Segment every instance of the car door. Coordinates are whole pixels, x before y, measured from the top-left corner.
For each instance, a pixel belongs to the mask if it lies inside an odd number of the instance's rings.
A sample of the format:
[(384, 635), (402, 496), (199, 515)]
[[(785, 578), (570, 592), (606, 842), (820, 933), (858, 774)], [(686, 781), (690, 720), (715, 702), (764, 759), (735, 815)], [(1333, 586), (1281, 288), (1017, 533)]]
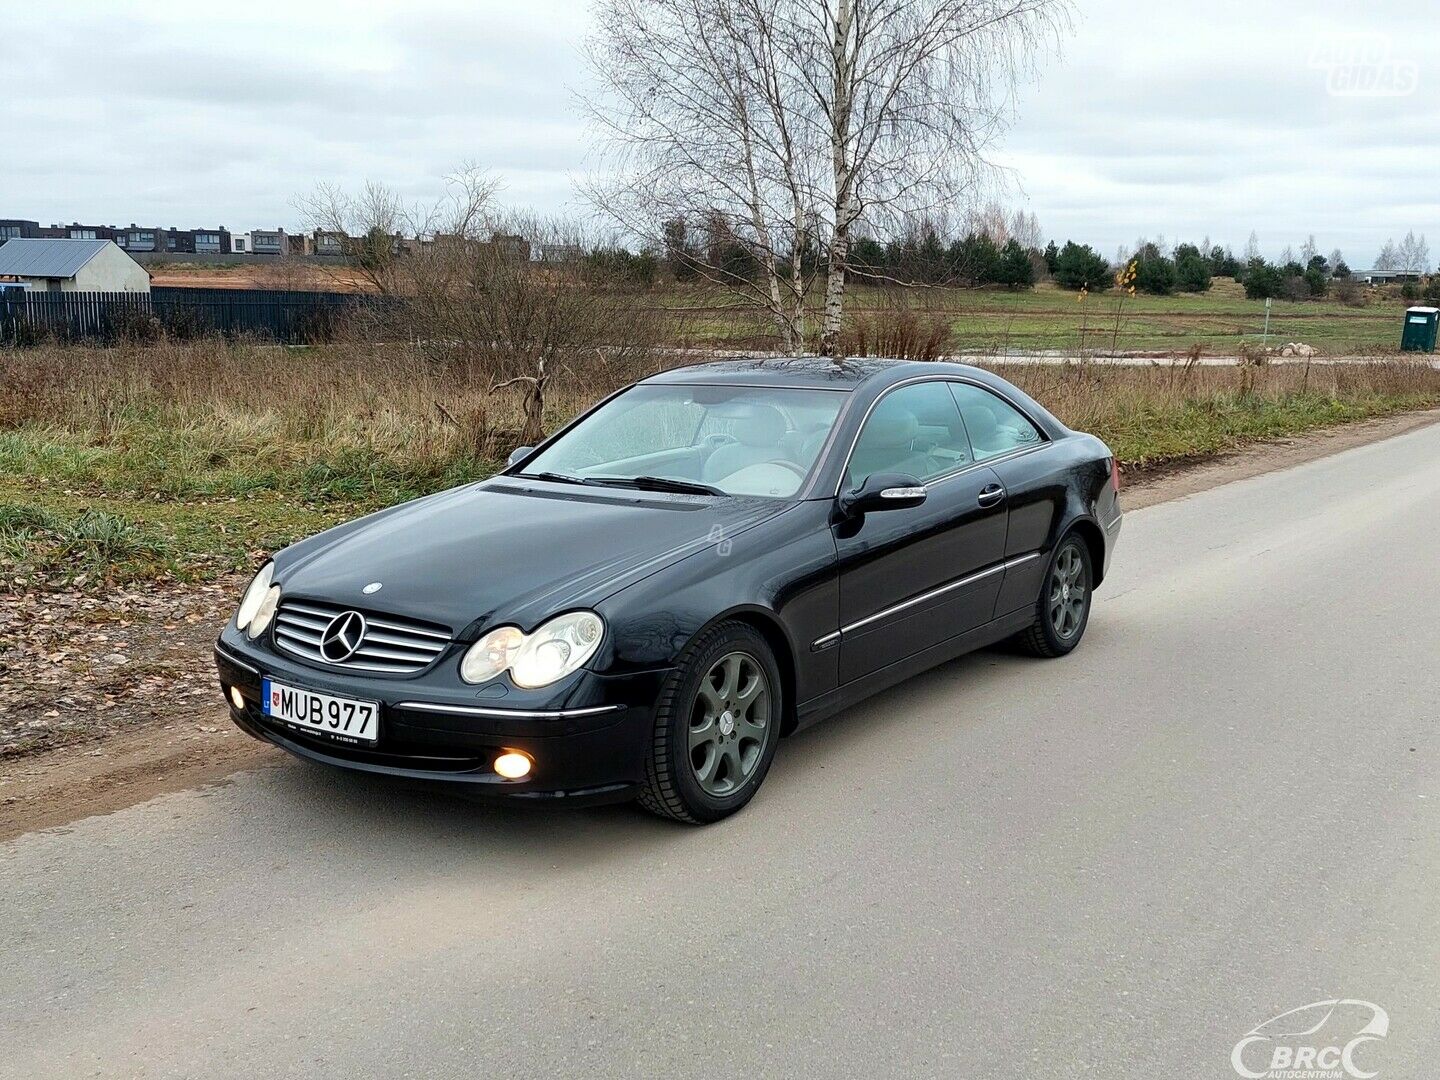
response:
[(1066, 494), (1063, 477), (1056, 474), (1053, 455), (1047, 452), (1051, 445), (1041, 431), (1019, 408), (995, 392), (972, 383), (952, 382), (950, 386), (967, 431), (973, 457), (994, 471), (1006, 493), (1008, 524), (1004, 555), (1007, 565), (994, 615), (1001, 616), (1035, 603), (1046, 563), (1041, 554), (1049, 542), (1057, 515), (1063, 512)]
[(872, 408), (855, 440), (841, 487), (852, 490), (872, 474), (893, 473), (915, 476), (927, 487), (926, 501), (917, 507), (869, 513), (834, 525), (840, 588), (840, 682), (851, 682), (991, 620), (1001, 582), (1006, 530), (1006, 513), (1001, 485), (992, 469), (973, 460), (957, 406), (945, 380), (930, 380), (890, 389)]

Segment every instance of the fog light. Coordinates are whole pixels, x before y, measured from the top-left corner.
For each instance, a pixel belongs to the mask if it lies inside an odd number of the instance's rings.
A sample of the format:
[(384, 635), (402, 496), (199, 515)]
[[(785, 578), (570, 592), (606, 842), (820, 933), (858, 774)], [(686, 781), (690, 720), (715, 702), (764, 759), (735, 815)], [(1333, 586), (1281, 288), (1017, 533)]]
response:
[(229, 688), (229, 699), (235, 709), (242, 712), (245, 710), (245, 701), (238, 688), (233, 686)]
[(506, 779), (521, 779), (528, 775), (532, 767), (532, 763), (529, 757), (523, 753), (512, 751), (507, 751), (496, 758), (493, 768), (496, 773)]

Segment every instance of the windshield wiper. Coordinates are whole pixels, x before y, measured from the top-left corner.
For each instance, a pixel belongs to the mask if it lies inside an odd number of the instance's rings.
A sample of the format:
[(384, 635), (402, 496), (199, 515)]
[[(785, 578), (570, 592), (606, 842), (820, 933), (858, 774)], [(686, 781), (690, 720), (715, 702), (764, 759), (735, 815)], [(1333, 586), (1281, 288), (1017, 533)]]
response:
[(539, 479), (552, 482), (582, 485), (586, 485), (594, 483), (591, 479), (553, 472), (547, 472), (531, 473), (523, 472), (514, 475), (522, 478)]
[(728, 493), (718, 488), (705, 484), (660, 476), (642, 475), (634, 477), (598, 477), (588, 478), (587, 482), (609, 486), (624, 487), (631, 487), (641, 490), (726, 497)]

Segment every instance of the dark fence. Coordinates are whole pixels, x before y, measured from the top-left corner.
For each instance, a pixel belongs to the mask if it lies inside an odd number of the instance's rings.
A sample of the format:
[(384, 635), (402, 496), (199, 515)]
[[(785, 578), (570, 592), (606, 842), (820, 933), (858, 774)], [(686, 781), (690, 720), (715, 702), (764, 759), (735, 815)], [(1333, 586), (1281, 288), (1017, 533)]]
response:
[(47, 340), (146, 340), (165, 336), (189, 338), (211, 335), (256, 337), (288, 344), (310, 344), (330, 340), (345, 321), (361, 310), (377, 311), (387, 303), (384, 298), (343, 293), (158, 287), (147, 293), (42, 293), (0, 289), (0, 345), (25, 345)]

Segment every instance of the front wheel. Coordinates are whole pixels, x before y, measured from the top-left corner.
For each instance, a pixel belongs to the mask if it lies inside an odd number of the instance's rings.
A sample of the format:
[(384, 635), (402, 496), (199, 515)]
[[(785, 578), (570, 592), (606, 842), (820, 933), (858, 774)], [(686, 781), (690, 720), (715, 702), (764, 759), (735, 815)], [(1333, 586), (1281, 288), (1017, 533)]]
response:
[(1070, 533), (1053, 551), (1037, 603), (1035, 623), (1015, 639), (1022, 650), (1036, 656), (1050, 658), (1066, 655), (1078, 645), (1085, 631), (1090, 611), (1093, 574), (1089, 549), (1080, 537)]
[(717, 821), (739, 810), (753, 797), (773, 761), (782, 718), (781, 682), (772, 651), (756, 630), (741, 622), (725, 622), (711, 629), (691, 644), (660, 695), (651, 747), (646, 766), (646, 783), (638, 798), (645, 810), (695, 825)]

